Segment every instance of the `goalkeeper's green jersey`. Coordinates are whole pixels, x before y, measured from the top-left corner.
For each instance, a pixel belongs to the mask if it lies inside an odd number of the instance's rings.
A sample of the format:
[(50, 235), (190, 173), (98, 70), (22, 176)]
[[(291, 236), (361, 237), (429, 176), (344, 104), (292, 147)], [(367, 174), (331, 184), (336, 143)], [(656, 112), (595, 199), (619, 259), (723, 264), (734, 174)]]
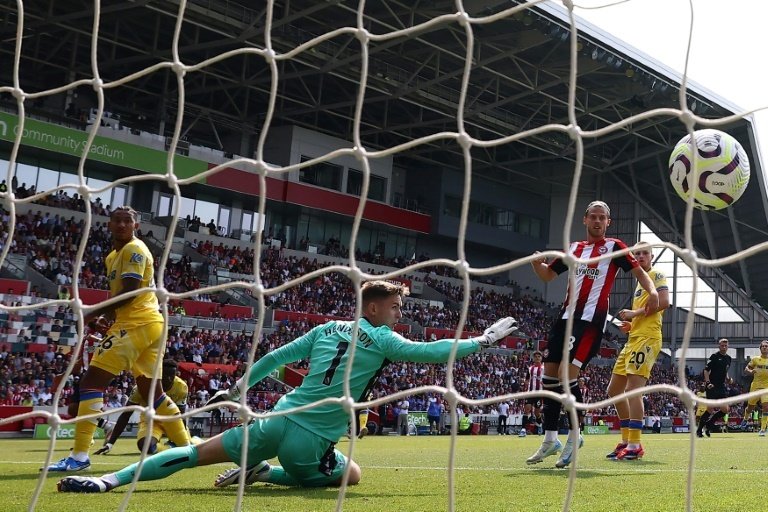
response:
[[(311, 365), (301, 385), (285, 395), (278, 401), (273, 410), (282, 411), (310, 404), (325, 398), (341, 398), (344, 394), (343, 380), (349, 363), (350, 347), (354, 321), (331, 321), (314, 328), (306, 334), (264, 356), (251, 367), (248, 376), (248, 387), (252, 386), (270, 374), (273, 370), (281, 365), (308, 358)], [(362, 400), (376, 381), (383, 368), (392, 361), (407, 361), (429, 363), (439, 363), (448, 361), (454, 340), (448, 339), (431, 342), (411, 342), (386, 326), (374, 327), (364, 317), (359, 323), (354, 360), (350, 375), (350, 393), (355, 400)], [(324, 404), (305, 411), (290, 414), (289, 418), (306, 429), (335, 443), (346, 431), (350, 415), (338, 404)], [(463, 357), (479, 350), (479, 342), (475, 340), (459, 340), (456, 358)]]

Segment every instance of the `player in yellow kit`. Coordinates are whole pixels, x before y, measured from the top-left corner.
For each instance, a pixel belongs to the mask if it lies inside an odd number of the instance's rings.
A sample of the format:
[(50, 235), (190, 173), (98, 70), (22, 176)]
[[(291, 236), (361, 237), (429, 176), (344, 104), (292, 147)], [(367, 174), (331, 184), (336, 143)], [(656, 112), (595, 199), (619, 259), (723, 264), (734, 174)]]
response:
[[(188, 395), (188, 385), (176, 375), (178, 365), (176, 361), (171, 359), (165, 359), (162, 365), (162, 385), (167, 395), (178, 407), (181, 413), (185, 412)], [(169, 444), (173, 446), (185, 446), (189, 444), (190, 438), (187, 430), (183, 431), (180, 436), (178, 432), (166, 434), (164, 426), (165, 422), (154, 420), (149, 441), (148, 454), (155, 454), (158, 450), (158, 443), (165, 433), (168, 438)], [(109, 453), (119, 438), (131, 418), (133, 411), (126, 411), (119, 416), (109, 436), (104, 442), (103, 446), (94, 453), (98, 455)], [(139, 426), (137, 434), (137, 446), (140, 451), (147, 439), (148, 423), (143, 412), (140, 417)], [(128, 398), (127, 406), (138, 405), (146, 407), (148, 403), (136, 385)]]
[[(759, 390), (768, 389), (768, 340), (763, 340), (760, 344), (760, 356), (752, 358), (745, 368), (745, 372), (753, 376), (753, 380), (750, 388), (750, 392)], [(768, 394), (758, 397), (750, 398), (744, 416), (745, 418), (742, 423), (743, 428), (746, 426), (746, 419), (756, 407), (759, 400), (761, 403), (761, 424), (758, 436), (765, 437), (768, 426)]]
[[(163, 344), (164, 320), (159, 310), (159, 303), (154, 291), (146, 290), (106, 306), (97, 307), (84, 318), (87, 324), (107, 331), (93, 355), (90, 366), (80, 382), (78, 417), (100, 412), (102, 408), (104, 390), (115, 377), (123, 371), (131, 371), (136, 378), (136, 384), (144, 397), (148, 397), (155, 364)], [(130, 207), (123, 206), (114, 209), (108, 223), (113, 249), (105, 259), (111, 299), (155, 285), (153, 258), (147, 246), (133, 234), (139, 228), (138, 213)], [(49, 472), (67, 472), (84, 470), (90, 466), (89, 451), (97, 425), (95, 418), (76, 422), (74, 446), (69, 456), (48, 467)], [(151, 400), (158, 415), (171, 416), (180, 414), (179, 408), (163, 391), (162, 384), (158, 381)], [(187, 430), (180, 418), (164, 423), (164, 429), (169, 435), (180, 436)]]
[[(669, 293), (665, 275), (652, 267), (653, 255), (650, 245), (640, 243), (633, 253), (639, 264), (648, 273), (659, 296), (659, 304), (657, 309), (649, 313), (644, 310), (649, 296), (646, 290), (638, 284), (635, 291), (631, 310), (622, 309), (617, 316), (622, 320), (621, 329), (629, 334), (628, 340), (618, 357), (614, 366), (607, 393), (611, 397), (645, 386), (662, 345), (662, 318), (664, 310), (669, 306)], [(631, 460), (642, 458), (644, 450), (640, 442), (644, 415), (642, 396), (636, 396), (631, 398), (618, 401), (616, 407), (620, 422), (622, 440), (607, 457), (612, 459)]]
[[(704, 404), (697, 401), (696, 404), (696, 409), (695, 413), (696, 419), (696, 424), (700, 424), (700, 418), (706, 413), (708, 409), (707, 405)], [(706, 387), (702, 387), (696, 394), (696, 396), (706, 400)]]

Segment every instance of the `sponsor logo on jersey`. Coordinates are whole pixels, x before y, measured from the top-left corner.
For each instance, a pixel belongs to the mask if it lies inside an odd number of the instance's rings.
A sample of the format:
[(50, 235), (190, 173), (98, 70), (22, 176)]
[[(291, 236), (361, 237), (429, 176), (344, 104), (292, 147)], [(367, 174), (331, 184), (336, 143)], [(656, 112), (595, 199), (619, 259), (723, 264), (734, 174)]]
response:
[(137, 253), (132, 253), (131, 257), (130, 258), (130, 263), (134, 263), (138, 264), (142, 263), (144, 258), (141, 254)]
[(600, 276), (600, 268), (589, 267), (584, 264), (580, 264), (576, 271), (577, 276), (580, 275), (586, 275), (587, 278), (591, 279), (595, 279)]

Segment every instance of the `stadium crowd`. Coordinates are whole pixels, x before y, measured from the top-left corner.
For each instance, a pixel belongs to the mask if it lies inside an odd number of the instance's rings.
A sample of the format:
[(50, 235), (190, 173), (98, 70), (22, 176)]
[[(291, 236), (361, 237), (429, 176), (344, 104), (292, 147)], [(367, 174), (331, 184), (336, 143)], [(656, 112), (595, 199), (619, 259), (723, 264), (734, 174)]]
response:
[[(191, 371), (185, 375), (190, 388), (189, 407), (200, 407), (216, 390), (229, 388), (241, 375), (253, 342), (252, 336), (242, 332), (171, 327), (166, 356), (181, 362), (227, 366), (235, 364), (236, 370), (229, 374), (218, 371), (204, 375)], [(72, 354), (50, 343), (45, 352), (10, 352), (9, 345), (0, 345), (0, 405), (52, 405), (54, 376), (65, 369)], [(454, 367), (454, 385), (463, 396), (473, 399), (480, 399), (512, 393), (525, 389), (526, 383), (523, 377), (530, 362), (529, 352), (524, 350), (507, 353), (480, 352), (457, 361)], [(402, 390), (429, 385), (445, 386), (447, 366), (441, 365), (396, 362), (386, 367), (372, 390), (372, 397), (377, 399)], [(256, 350), (256, 359), (279, 347), (312, 328), (314, 324), (309, 321), (283, 321), (272, 332), (263, 334)], [(591, 365), (583, 374), (586, 403), (594, 403), (608, 398), (605, 392), (610, 375), (611, 366)], [(645, 395), (646, 414), (656, 416), (687, 416), (687, 410), (674, 395), (662, 393)], [(268, 410), (288, 388), (276, 381), (267, 379), (249, 392), (249, 405), (256, 410)], [(105, 394), (105, 407), (117, 407), (124, 405), (134, 381), (130, 373), (123, 373), (111, 383)], [(677, 371), (657, 364), (648, 384), (676, 382)], [(427, 395), (419, 394), (408, 397), (412, 410), (426, 410)], [(59, 405), (66, 406), (79, 376), (75, 375), (65, 385)], [(688, 387), (695, 390), (701, 386), (701, 376), (690, 374), (688, 380)], [(494, 406), (483, 408), (465, 408), (465, 412), (493, 414)], [(523, 401), (513, 401), (509, 414), (522, 414)], [(601, 415), (615, 415), (613, 405), (592, 412)], [(731, 395), (739, 394), (743, 390), (735, 384), (728, 389)], [(307, 369), (307, 361), (293, 365), (299, 369)], [(739, 415), (742, 406), (734, 406), (731, 413)]]
[[(16, 228), (10, 250), (25, 257), (31, 266), (58, 285), (71, 284), (76, 253), (85, 230), (85, 223), (63, 215), (29, 211), (16, 217)], [(219, 388), (226, 388), (238, 378), (252, 345), (252, 338), (244, 333), (171, 327), (166, 355), (182, 362), (219, 365), (238, 365), (235, 373), (219, 376), (189, 375), (190, 405), (194, 408)], [(9, 345), (0, 345), (0, 398), (3, 404), (51, 405), (53, 376), (62, 371), (71, 355), (50, 343), (45, 352), (10, 352)], [(527, 351), (516, 351), (510, 354), (479, 353), (456, 362), (454, 369), (454, 385), (463, 396), (474, 399), (503, 395), (525, 389), (521, 379), (529, 362)], [(341, 273), (328, 273), (267, 298), (269, 307), (295, 312), (351, 317), (355, 310), (354, 295), (350, 281)], [(551, 322), (551, 313), (532, 299), (494, 291), (478, 288), (471, 292), (466, 330), (481, 331), (498, 317), (513, 316), (520, 321), (525, 334), (534, 339), (545, 339)], [(427, 301), (407, 300), (404, 311), (407, 318), (423, 327), (453, 329), (457, 326), (464, 289), (436, 276), (454, 276), (453, 270), (447, 267), (434, 267), (424, 282), (446, 297), (444, 308)], [(405, 389), (426, 385), (445, 385), (445, 366), (397, 362), (386, 368), (373, 390), (373, 397), (377, 398)], [(260, 274), (265, 287), (271, 288), (321, 268), (323, 264), (309, 257), (286, 256), (278, 249), (266, 248), (262, 255)], [(81, 287), (108, 289), (103, 260), (110, 250), (110, 237), (106, 224), (95, 222), (91, 229), (80, 274)], [(253, 274), (254, 250), (194, 241), (190, 246), (206, 258), (211, 268), (224, 268), (234, 273)], [(185, 256), (175, 262), (169, 261), (164, 277), (165, 287), (173, 293), (198, 289), (201, 283), (193, 270), (191, 257)], [(313, 325), (310, 321), (286, 322), (262, 336), (257, 348), (257, 358), (308, 331)], [(603, 401), (610, 376), (610, 366), (591, 365), (583, 374), (587, 402)], [(673, 395), (655, 394), (645, 397), (647, 415), (684, 415), (688, 412)], [(286, 389), (281, 384), (267, 380), (249, 394), (250, 405), (260, 410), (269, 409)], [(110, 386), (105, 395), (106, 406), (123, 406), (134, 380), (129, 374), (121, 374)], [(59, 191), (36, 202), (49, 206), (85, 212), (85, 200)], [(397, 258), (389, 260), (377, 254), (360, 253), (359, 260), (401, 268), (413, 262)], [(675, 383), (676, 372), (656, 366), (649, 383)], [(9, 211), (1, 209), (0, 250), (8, 241)], [(338, 240), (330, 239), (321, 252), (342, 257), (346, 251)], [(64, 389), (60, 405), (67, 405), (77, 376), (72, 376)], [(411, 396), (411, 411), (425, 408), (426, 396)], [(18, 197), (29, 197), (37, 192), (23, 184), (15, 189)], [(97, 200), (90, 203), (94, 213), (108, 215), (110, 210)], [(687, 384), (692, 389), (699, 388), (702, 378), (691, 375)], [(514, 403), (509, 413), (516, 414), (522, 411), (522, 403)], [(38, 333), (33, 326), (29, 335), (20, 338), (29, 341)], [(61, 329), (68, 328), (69, 312), (65, 312)], [(616, 412), (611, 406), (597, 412), (604, 414)], [(742, 389), (734, 386), (730, 394), (738, 394)], [(427, 260), (429, 255), (421, 255), (415, 261)], [(306, 368), (305, 361), (295, 366)]]

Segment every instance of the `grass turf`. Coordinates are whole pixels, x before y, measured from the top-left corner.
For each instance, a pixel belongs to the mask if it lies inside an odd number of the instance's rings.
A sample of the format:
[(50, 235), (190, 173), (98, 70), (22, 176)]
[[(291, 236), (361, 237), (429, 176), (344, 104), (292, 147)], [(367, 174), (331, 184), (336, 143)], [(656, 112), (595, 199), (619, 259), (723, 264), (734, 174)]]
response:
[[(629, 510), (658, 511), (684, 511), (691, 438), (683, 434), (645, 435), (646, 457), (639, 461), (614, 462), (604, 458), (617, 442), (617, 436), (587, 436), (579, 457), (571, 511)], [(562, 511), (570, 471), (554, 469), (555, 456), (535, 466), (527, 466), (524, 460), (536, 450), (542, 438), (533, 435), (523, 439), (512, 436), (475, 436), (458, 438), (455, 467), (456, 511)], [(431, 511), (448, 509), (448, 437), (373, 437), (357, 442), (354, 456), (363, 469), (362, 483), (347, 490), (344, 511)], [(764, 454), (768, 440), (753, 434), (713, 434), (713, 438), (697, 440), (694, 479), (693, 510), (739, 510), (759, 487), (764, 474)], [(215, 476), (229, 465), (218, 465), (182, 471), (164, 480), (138, 483), (127, 510), (177, 512), (234, 510), (238, 488), (216, 489), (211, 486)], [(46, 441), (0, 440), (0, 511), (27, 511), (48, 446)], [(302, 489), (256, 484), (246, 488), (242, 510), (297, 511), (336, 510), (337, 488)], [(56, 493), (56, 481), (62, 476), (49, 474), (35, 510), (53, 512), (116, 510), (125, 496), (127, 486), (103, 495), (80, 495)], [(92, 467), (80, 475), (97, 475), (113, 471), (138, 460), (132, 439), (120, 442), (109, 456), (92, 456)], [(350, 445), (344, 440), (337, 446), (346, 453)], [(65, 450), (56, 450), (54, 461), (67, 454)], [(59, 441), (58, 447), (66, 448), (67, 441)]]

